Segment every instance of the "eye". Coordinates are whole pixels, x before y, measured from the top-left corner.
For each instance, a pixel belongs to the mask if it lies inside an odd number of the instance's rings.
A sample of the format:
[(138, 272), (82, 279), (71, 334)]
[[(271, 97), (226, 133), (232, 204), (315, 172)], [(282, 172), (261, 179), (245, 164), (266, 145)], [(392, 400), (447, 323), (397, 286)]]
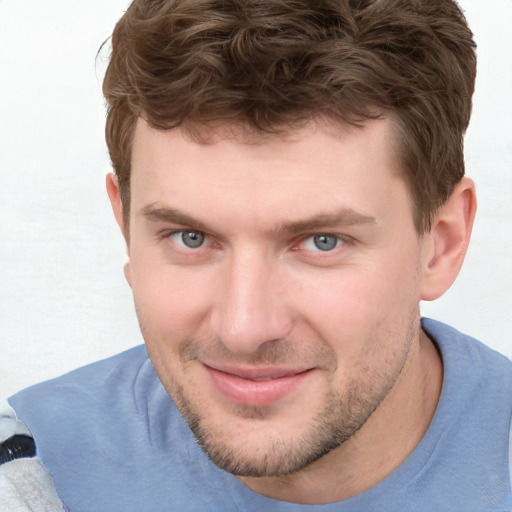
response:
[(302, 244), (303, 248), (307, 250), (327, 252), (332, 250), (342, 245), (345, 242), (337, 236), (333, 235), (321, 234), (319, 235), (311, 236), (305, 239)]
[(170, 239), (179, 246), (184, 247), (190, 249), (195, 249), (200, 247), (205, 243), (206, 237), (203, 232), (195, 231), (184, 231), (175, 232), (169, 235)]

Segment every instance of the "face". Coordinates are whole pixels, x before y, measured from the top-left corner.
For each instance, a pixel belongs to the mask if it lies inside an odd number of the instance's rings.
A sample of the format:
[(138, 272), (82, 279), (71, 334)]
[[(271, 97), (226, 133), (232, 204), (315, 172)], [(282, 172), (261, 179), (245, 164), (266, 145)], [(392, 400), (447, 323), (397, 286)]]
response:
[(386, 120), (373, 121), (358, 129), (318, 121), (286, 136), (269, 136), (259, 139), (214, 137), (207, 143), (195, 142), (178, 130), (155, 131), (140, 119), (135, 132), (132, 164), (128, 279), (132, 288), (142, 333), (157, 373), (207, 453), (221, 467), (240, 476), (276, 476), (298, 471), (341, 445), (366, 422), (388, 394), (402, 370), (412, 344), (419, 337), (419, 301), (421, 242), (414, 227), (410, 196), (393, 156), (391, 123)]

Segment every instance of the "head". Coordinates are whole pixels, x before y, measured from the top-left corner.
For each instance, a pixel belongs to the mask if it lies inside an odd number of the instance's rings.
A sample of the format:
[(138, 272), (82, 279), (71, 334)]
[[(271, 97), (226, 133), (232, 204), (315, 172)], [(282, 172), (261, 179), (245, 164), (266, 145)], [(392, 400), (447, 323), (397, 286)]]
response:
[(419, 359), (419, 299), (435, 297), (450, 285), (460, 265), (474, 211), (472, 189), (463, 181), (462, 137), (469, 120), (475, 69), (474, 44), (461, 12), (452, 1), (251, 1), (177, 0), (134, 2), (114, 30), (112, 56), (103, 87), (108, 104), (107, 138), (116, 176), (107, 185), (117, 219), (127, 239), (130, 260), (126, 270), (145, 342), (157, 373), (210, 457), (223, 468), (246, 477), (275, 477), (297, 472), (337, 449), (361, 429), (401, 383), (406, 391), (414, 372), (403, 370)]
[(235, 123), (246, 130), (264, 133), (280, 133), (317, 116), (329, 116), (354, 124), (386, 114), (392, 114), (397, 159), (411, 194), (417, 230), (421, 234), (430, 228), (432, 217), (464, 175), (463, 136), (469, 122), (476, 69), (475, 45), (462, 13), (452, 0), (424, 1), (420, 0), (302, 1), (273, 0), (241, 1), (191, 0), (155, 1), (135, 0), (117, 25), (112, 36), (113, 51), (104, 82), (104, 92), (108, 106), (106, 137), (111, 158), (121, 189), (125, 213), (129, 212), (130, 196), (131, 149), (136, 121), (141, 116), (158, 129), (205, 127), (220, 121)]

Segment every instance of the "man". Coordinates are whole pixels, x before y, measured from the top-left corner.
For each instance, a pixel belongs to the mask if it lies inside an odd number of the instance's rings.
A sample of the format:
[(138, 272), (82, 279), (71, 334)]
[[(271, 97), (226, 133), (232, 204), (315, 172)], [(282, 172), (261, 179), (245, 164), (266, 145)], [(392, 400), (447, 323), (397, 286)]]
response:
[(295, 510), (308, 505), (318, 510), (509, 510), (511, 505), (507, 453), (512, 403), (511, 363), (477, 342), (440, 323), (419, 319), (419, 301), (439, 298), (455, 280), (468, 246), (476, 205), (474, 185), (464, 174), (462, 139), (469, 120), (475, 73), (474, 41), (461, 13), (452, 0), (421, 1), (316, 2), (271, 0), (249, 1), (135, 1), (115, 28), (104, 90), (108, 105), (107, 141), (115, 173), (107, 177), (107, 190), (130, 255), (125, 270), (146, 345), (16, 395), (10, 402), (34, 435), (40, 458), (53, 477), (59, 497), (72, 510)]

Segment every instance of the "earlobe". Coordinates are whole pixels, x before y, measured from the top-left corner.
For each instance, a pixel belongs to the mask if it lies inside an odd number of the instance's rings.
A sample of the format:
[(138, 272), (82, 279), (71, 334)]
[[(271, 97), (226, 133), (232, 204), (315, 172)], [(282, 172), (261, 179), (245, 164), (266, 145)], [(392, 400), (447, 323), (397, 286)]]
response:
[(475, 185), (471, 179), (464, 177), (457, 185), (445, 204), (440, 208), (436, 215), (430, 232), (424, 236), (423, 245), (422, 278), (420, 294), (420, 300), (433, 300), (444, 294), (450, 287), (456, 278), (462, 266), (469, 242), (476, 210), (476, 200)]

